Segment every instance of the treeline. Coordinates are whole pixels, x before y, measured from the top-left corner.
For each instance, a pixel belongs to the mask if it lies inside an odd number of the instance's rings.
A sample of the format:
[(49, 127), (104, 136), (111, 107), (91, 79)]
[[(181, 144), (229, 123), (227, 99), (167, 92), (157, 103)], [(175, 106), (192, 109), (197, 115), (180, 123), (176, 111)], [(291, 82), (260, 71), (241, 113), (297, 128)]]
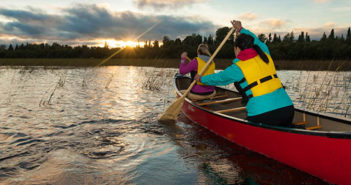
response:
[[(277, 34), (259, 34), (258, 36), (261, 41), (266, 42), (274, 59), (283, 60), (347, 60), (351, 59), (351, 32), (349, 27), (345, 35), (336, 36), (333, 28), (328, 35), (324, 33), (319, 40), (311, 40), (309, 34), (302, 31), (296, 38), (293, 32), (287, 34), (282, 37)], [(161, 46), (158, 40), (145, 42), (144, 47), (128, 48), (124, 49), (121, 53), (115, 56), (117, 58), (178, 58), (182, 51), (187, 51), (191, 57), (195, 57), (197, 45), (201, 43), (207, 43), (212, 53), (224, 38), (228, 32), (230, 28), (224, 27), (218, 29), (214, 36), (210, 35), (206, 37), (198, 34), (194, 34), (187, 36), (182, 40), (179, 38), (172, 40), (168, 37), (164, 35)], [(0, 58), (104, 58), (109, 56), (121, 48), (96, 47), (89, 47), (85, 45), (73, 47), (66, 45), (61, 45), (57, 43), (49, 44), (33, 44), (27, 43), (18, 45), (0, 46)], [(219, 53), (217, 58), (234, 58), (233, 45), (234, 36), (231, 36)]]

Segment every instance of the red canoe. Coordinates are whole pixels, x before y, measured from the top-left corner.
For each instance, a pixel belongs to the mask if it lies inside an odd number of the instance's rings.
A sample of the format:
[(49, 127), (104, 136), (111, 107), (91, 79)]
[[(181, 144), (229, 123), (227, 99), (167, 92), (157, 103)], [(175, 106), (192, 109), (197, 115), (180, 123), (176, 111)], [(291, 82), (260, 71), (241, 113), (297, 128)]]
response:
[[(189, 119), (213, 132), (218, 135), (232, 142), (276, 160), (329, 182), (335, 184), (351, 184), (351, 119), (332, 117), (324, 114), (296, 109), (295, 112), (294, 123), (304, 125), (306, 129), (289, 128), (279, 127), (247, 122), (245, 108), (241, 106), (240, 96), (237, 92), (222, 88), (216, 88), (217, 93), (214, 99), (194, 102), (186, 98), (183, 106), (182, 111)], [(180, 91), (188, 88), (191, 82), (190, 78), (178, 75), (175, 76), (175, 84), (177, 97), (182, 95)]]

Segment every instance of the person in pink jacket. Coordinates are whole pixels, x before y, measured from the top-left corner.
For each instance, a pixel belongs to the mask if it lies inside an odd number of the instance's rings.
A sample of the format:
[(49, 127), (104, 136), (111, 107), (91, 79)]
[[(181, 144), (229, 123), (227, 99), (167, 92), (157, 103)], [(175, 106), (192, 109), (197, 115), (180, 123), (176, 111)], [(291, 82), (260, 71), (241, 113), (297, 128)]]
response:
[[(181, 74), (185, 74), (190, 73), (191, 75), (192, 80), (194, 80), (195, 75), (201, 72), (202, 69), (206, 64), (210, 58), (211, 55), (206, 44), (201, 44), (198, 46), (197, 53), (198, 57), (196, 57), (187, 64), (186, 62), (188, 57), (187, 56), (187, 52), (183, 52), (181, 55), (181, 61), (179, 70)], [(188, 98), (192, 99), (193, 100), (200, 100), (210, 98), (214, 96), (215, 94), (215, 88), (214, 86), (206, 85), (200, 82), (197, 82), (193, 87), (190, 92), (188, 96)], [(215, 69), (215, 65), (213, 61), (204, 74), (206, 75), (213, 74)]]

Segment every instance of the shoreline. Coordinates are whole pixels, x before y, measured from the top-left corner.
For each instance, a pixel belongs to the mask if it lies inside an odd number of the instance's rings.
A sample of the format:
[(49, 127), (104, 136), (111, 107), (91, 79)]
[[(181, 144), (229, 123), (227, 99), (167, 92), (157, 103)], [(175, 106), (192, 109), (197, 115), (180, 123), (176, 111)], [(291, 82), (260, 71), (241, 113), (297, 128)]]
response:
[[(88, 67), (94, 67), (98, 65), (104, 59), (94, 58), (28, 58), (6, 58), (4, 59), (0, 59), (0, 66), (47, 66)], [(320, 71), (351, 71), (351, 60), (329, 60), (331, 61), (323, 60), (277, 60), (275, 62), (277, 70), (297, 70)], [(175, 58), (166, 59), (162, 58), (158, 59), (124, 58), (116, 58), (110, 60), (103, 64), (103, 66), (141, 66), (146, 67), (169, 68), (179, 68), (180, 59), (173, 59)], [(232, 64), (232, 59), (216, 59), (216, 69), (224, 69)]]

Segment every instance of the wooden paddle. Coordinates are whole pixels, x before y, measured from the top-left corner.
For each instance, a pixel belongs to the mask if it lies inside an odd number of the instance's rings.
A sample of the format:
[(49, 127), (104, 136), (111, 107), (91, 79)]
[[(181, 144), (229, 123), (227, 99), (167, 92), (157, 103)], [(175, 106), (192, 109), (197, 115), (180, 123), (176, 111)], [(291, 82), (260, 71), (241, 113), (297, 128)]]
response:
[[(186, 97), (189, 93), (192, 88), (196, 83), (196, 80), (194, 80), (190, 85), (189, 87), (182, 96), (174, 101), (168, 108), (159, 118), (158, 120), (162, 122), (164, 122), (175, 121), (183, 105), (184, 101)], [(201, 76), (207, 69), (219, 51), (223, 46), (230, 36), (234, 31), (234, 26), (228, 33), (221, 43), (210, 58), (209, 60), (199, 74)]]

